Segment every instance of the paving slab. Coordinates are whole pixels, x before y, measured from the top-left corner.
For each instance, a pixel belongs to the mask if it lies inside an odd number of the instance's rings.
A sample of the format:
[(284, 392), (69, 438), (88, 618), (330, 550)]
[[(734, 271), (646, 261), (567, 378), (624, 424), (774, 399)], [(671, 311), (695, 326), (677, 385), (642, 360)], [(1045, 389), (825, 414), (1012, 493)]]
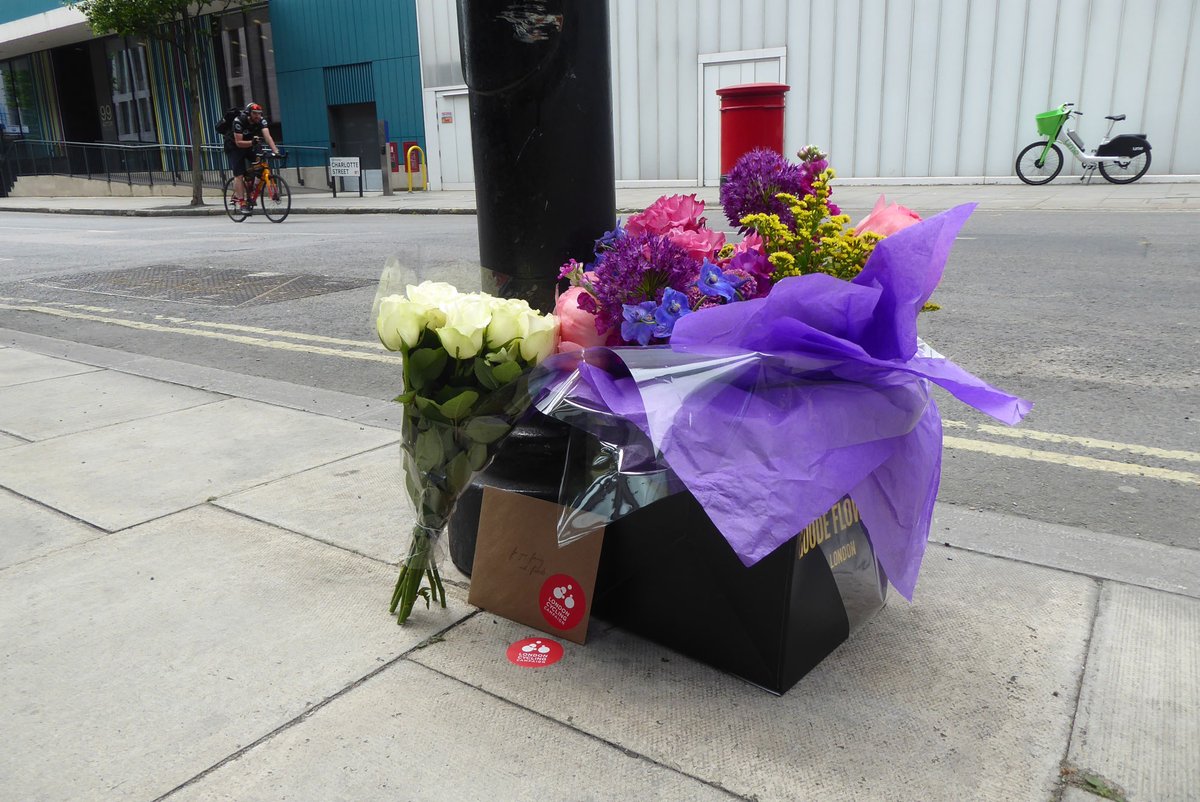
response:
[[(935, 507), (930, 539), (966, 549), (1087, 575), (1200, 598), (1200, 551), (1085, 529), (939, 503)], [(1180, 527), (1194, 527), (1194, 522), (1181, 520)]]
[(95, 367), (13, 348), (0, 349), (0, 387), (10, 386), (99, 370)]
[(386, 595), (367, 591), (393, 582), (393, 570), (378, 563), (207, 505), (161, 519), (0, 572), (0, 740), (0, 785), (9, 799), (67, 800), (152, 799), (168, 792), (339, 693), (470, 612), (457, 589), (452, 589), (449, 610), (423, 611), (402, 629), (386, 611)]
[(392, 445), (218, 499), (214, 503), (220, 506), (388, 563), (397, 563), (406, 547), (416, 517), (404, 491), (399, 445)]
[(1158, 802), (1192, 802), (1200, 792), (1200, 660), (1200, 601), (1116, 583), (1104, 584), (1069, 754), (1070, 763), (1118, 784), (1132, 800), (1154, 800)]
[(399, 662), (273, 738), (170, 797), (170, 802), (242, 799), (265, 800), (503, 800), (507, 802), (555, 800), (731, 800), (732, 795), (673, 770), (654, 763), (408, 661)]
[(0, 431), (0, 449), (2, 449), (26, 443), (27, 441), (17, 437), (5, 434)]
[(109, 370), (72, 375), (0, 388), (0, 429), (27, 439), (35, 441), (220, 401), (224, 396)]
[(206, 501), (396, 441), (398, 433), (240, 399), (233, 399), (0, 451), (0, 485), (110, 531), (141, 523)]
[(0, 490), (0, 570), (43, 555), (105, 535), (105, 533), (5, 490)]
[[(216, 505), (395, 566), (407, 550), (415, 516), (403, 488), (403, 476), (398, 444), (392, 445), (316, 468), (213, 501)], [(451, 562), (445, 538), (435, 542), (434, 552), (443, 582), (467, 587), (470, 579)]]
[(549, 669), (514, 673), (503, 657), (503, 646), (527, 634), (522, 627), (483, 613), (448, 632), (445, 640), (411, 655), (413, 660), (674, 769), (759, 800), (823, 799), (1020, 800), (1049, 799), (1058, 786), (1060, 762), (1066, 752), (1083, 658), (1098, 589), (1094, 580), (944, 548), (931, 549), (913, 605), (893, 597), (886, 609), (782, 697), (776, 697), (616, 628), (580, 646), (567, 643), (565, 659)]

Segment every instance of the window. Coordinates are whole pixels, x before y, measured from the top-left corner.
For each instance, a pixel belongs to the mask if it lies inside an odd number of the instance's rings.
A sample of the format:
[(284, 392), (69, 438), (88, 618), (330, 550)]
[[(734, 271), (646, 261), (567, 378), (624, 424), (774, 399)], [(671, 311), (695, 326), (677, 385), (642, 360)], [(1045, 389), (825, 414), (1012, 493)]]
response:
[(145, 48), (141, 45), (128, 46), (122, 39), (112, 39), (107, 45), (114, 114), (117, 125), (118, 139), (122, 141), (155, 141), (153, 114), (150, 97)]
[(227, 31), (228, 39), (228, 55), (229, 73), (231, 78), (241, 78), (245, 73), (245, 57), (242, 44), (242, 29), (236, 28)]

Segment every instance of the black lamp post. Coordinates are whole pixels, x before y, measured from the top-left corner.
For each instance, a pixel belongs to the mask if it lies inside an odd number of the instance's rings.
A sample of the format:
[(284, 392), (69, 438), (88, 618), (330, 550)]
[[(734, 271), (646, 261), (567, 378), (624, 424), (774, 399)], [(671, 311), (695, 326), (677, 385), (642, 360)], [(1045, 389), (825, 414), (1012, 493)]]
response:
[(539, 3), (491, 0), (457, 0), (462, 64), (469, 93), (483, 291), (499, 296), (524, 298), (543, 312), (553, 308), (558, 268), (570, 258), (589, 262), (595, 238), (615, 225), (614, 169), (607, 1), (603, 0), (543, 0)]
[[(569, 259), (591, 262), (595, 239), (615, 226), (615, 191), (607, 0), (457, 0), (463, 70), (469, 92), (483, 292), (502, 297), (522, 298), (541, 311), (553, 310), (559, 269)], [(569, 431), (568, 425), (539, 416), (536, 422), (515, 427), (489, 467), (462, 494), (447, 527), (451, 560), (466, 574), (471, 572), (484, 485), (493, 486), (549, 500), (557, 500)]]

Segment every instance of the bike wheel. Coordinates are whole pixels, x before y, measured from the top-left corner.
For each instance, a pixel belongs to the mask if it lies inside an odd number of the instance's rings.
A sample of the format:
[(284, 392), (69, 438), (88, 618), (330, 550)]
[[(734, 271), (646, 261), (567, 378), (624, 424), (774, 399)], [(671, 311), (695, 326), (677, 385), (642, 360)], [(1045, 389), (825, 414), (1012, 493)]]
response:
[(1018, 177), (1024, 182), (1031, 185), (1042, 185), (1050, 182), (1059, 174), (1063, 165), (1063, 157), (1062, 152), (1057, 145), (1052, 143), (1044, 161), (1038, 161), (1045, 146), (1045, 142), (1036, 142), (1025, 147), (1018, 155), (1015, 166)]
[(1123, 162), (1099, 163), (1099, 169), (1102, 175), (1107, 181), (1117, 184), (1128, 184), (1136, 181), (1148, 171), (1151, 161), (1151, 153), (1147, 150)]
[(287, 182), (280, 176), (272, 175), (269, 181), (263, 185), (261, 195), (262, 208), (268, 219), (277, 223), (281, 222), (288, 216), (291, 206), (291, 194)]
[(232, 185), (235, 178), (231, 177), (225, 181), (223, 193), (224, 208), (228, 216), (235, 222), (242, 222), (246, 219), (247, 213), (235, 203), (232, 194)]

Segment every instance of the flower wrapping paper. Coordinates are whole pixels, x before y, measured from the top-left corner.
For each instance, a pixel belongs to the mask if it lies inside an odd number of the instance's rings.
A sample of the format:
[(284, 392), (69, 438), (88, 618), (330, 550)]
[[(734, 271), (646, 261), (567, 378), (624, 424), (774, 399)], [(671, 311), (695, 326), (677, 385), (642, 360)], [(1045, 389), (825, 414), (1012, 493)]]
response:
[(722, 533), (744, 565), (752, 565), (782, 545), (848, 493), (856, 502), (880, 562), (895, 589), (911, 601), (928, 536), (940, 477), (942, 445), (941, 419), (928, 383), (937, 383), (963, 402), (1009, 425), (1018, 423), (1032, 404), (995, 388), (943, 357), (922, 355), (918, 348), (916, 316), (937, 285), (956, 236), (975, 206), (967, 203), (882, 239), (859, 276), (848, 282), (817, 273), (780, 281), (767, 297), (718, 307), (679, 319), (668, 347), (595, 349), (555, 356), (543, 364), (545, 389), (537, 406), (543, 413), (581, 424), (576, 413), (581, 406), (626, 419), (644, 433)]

